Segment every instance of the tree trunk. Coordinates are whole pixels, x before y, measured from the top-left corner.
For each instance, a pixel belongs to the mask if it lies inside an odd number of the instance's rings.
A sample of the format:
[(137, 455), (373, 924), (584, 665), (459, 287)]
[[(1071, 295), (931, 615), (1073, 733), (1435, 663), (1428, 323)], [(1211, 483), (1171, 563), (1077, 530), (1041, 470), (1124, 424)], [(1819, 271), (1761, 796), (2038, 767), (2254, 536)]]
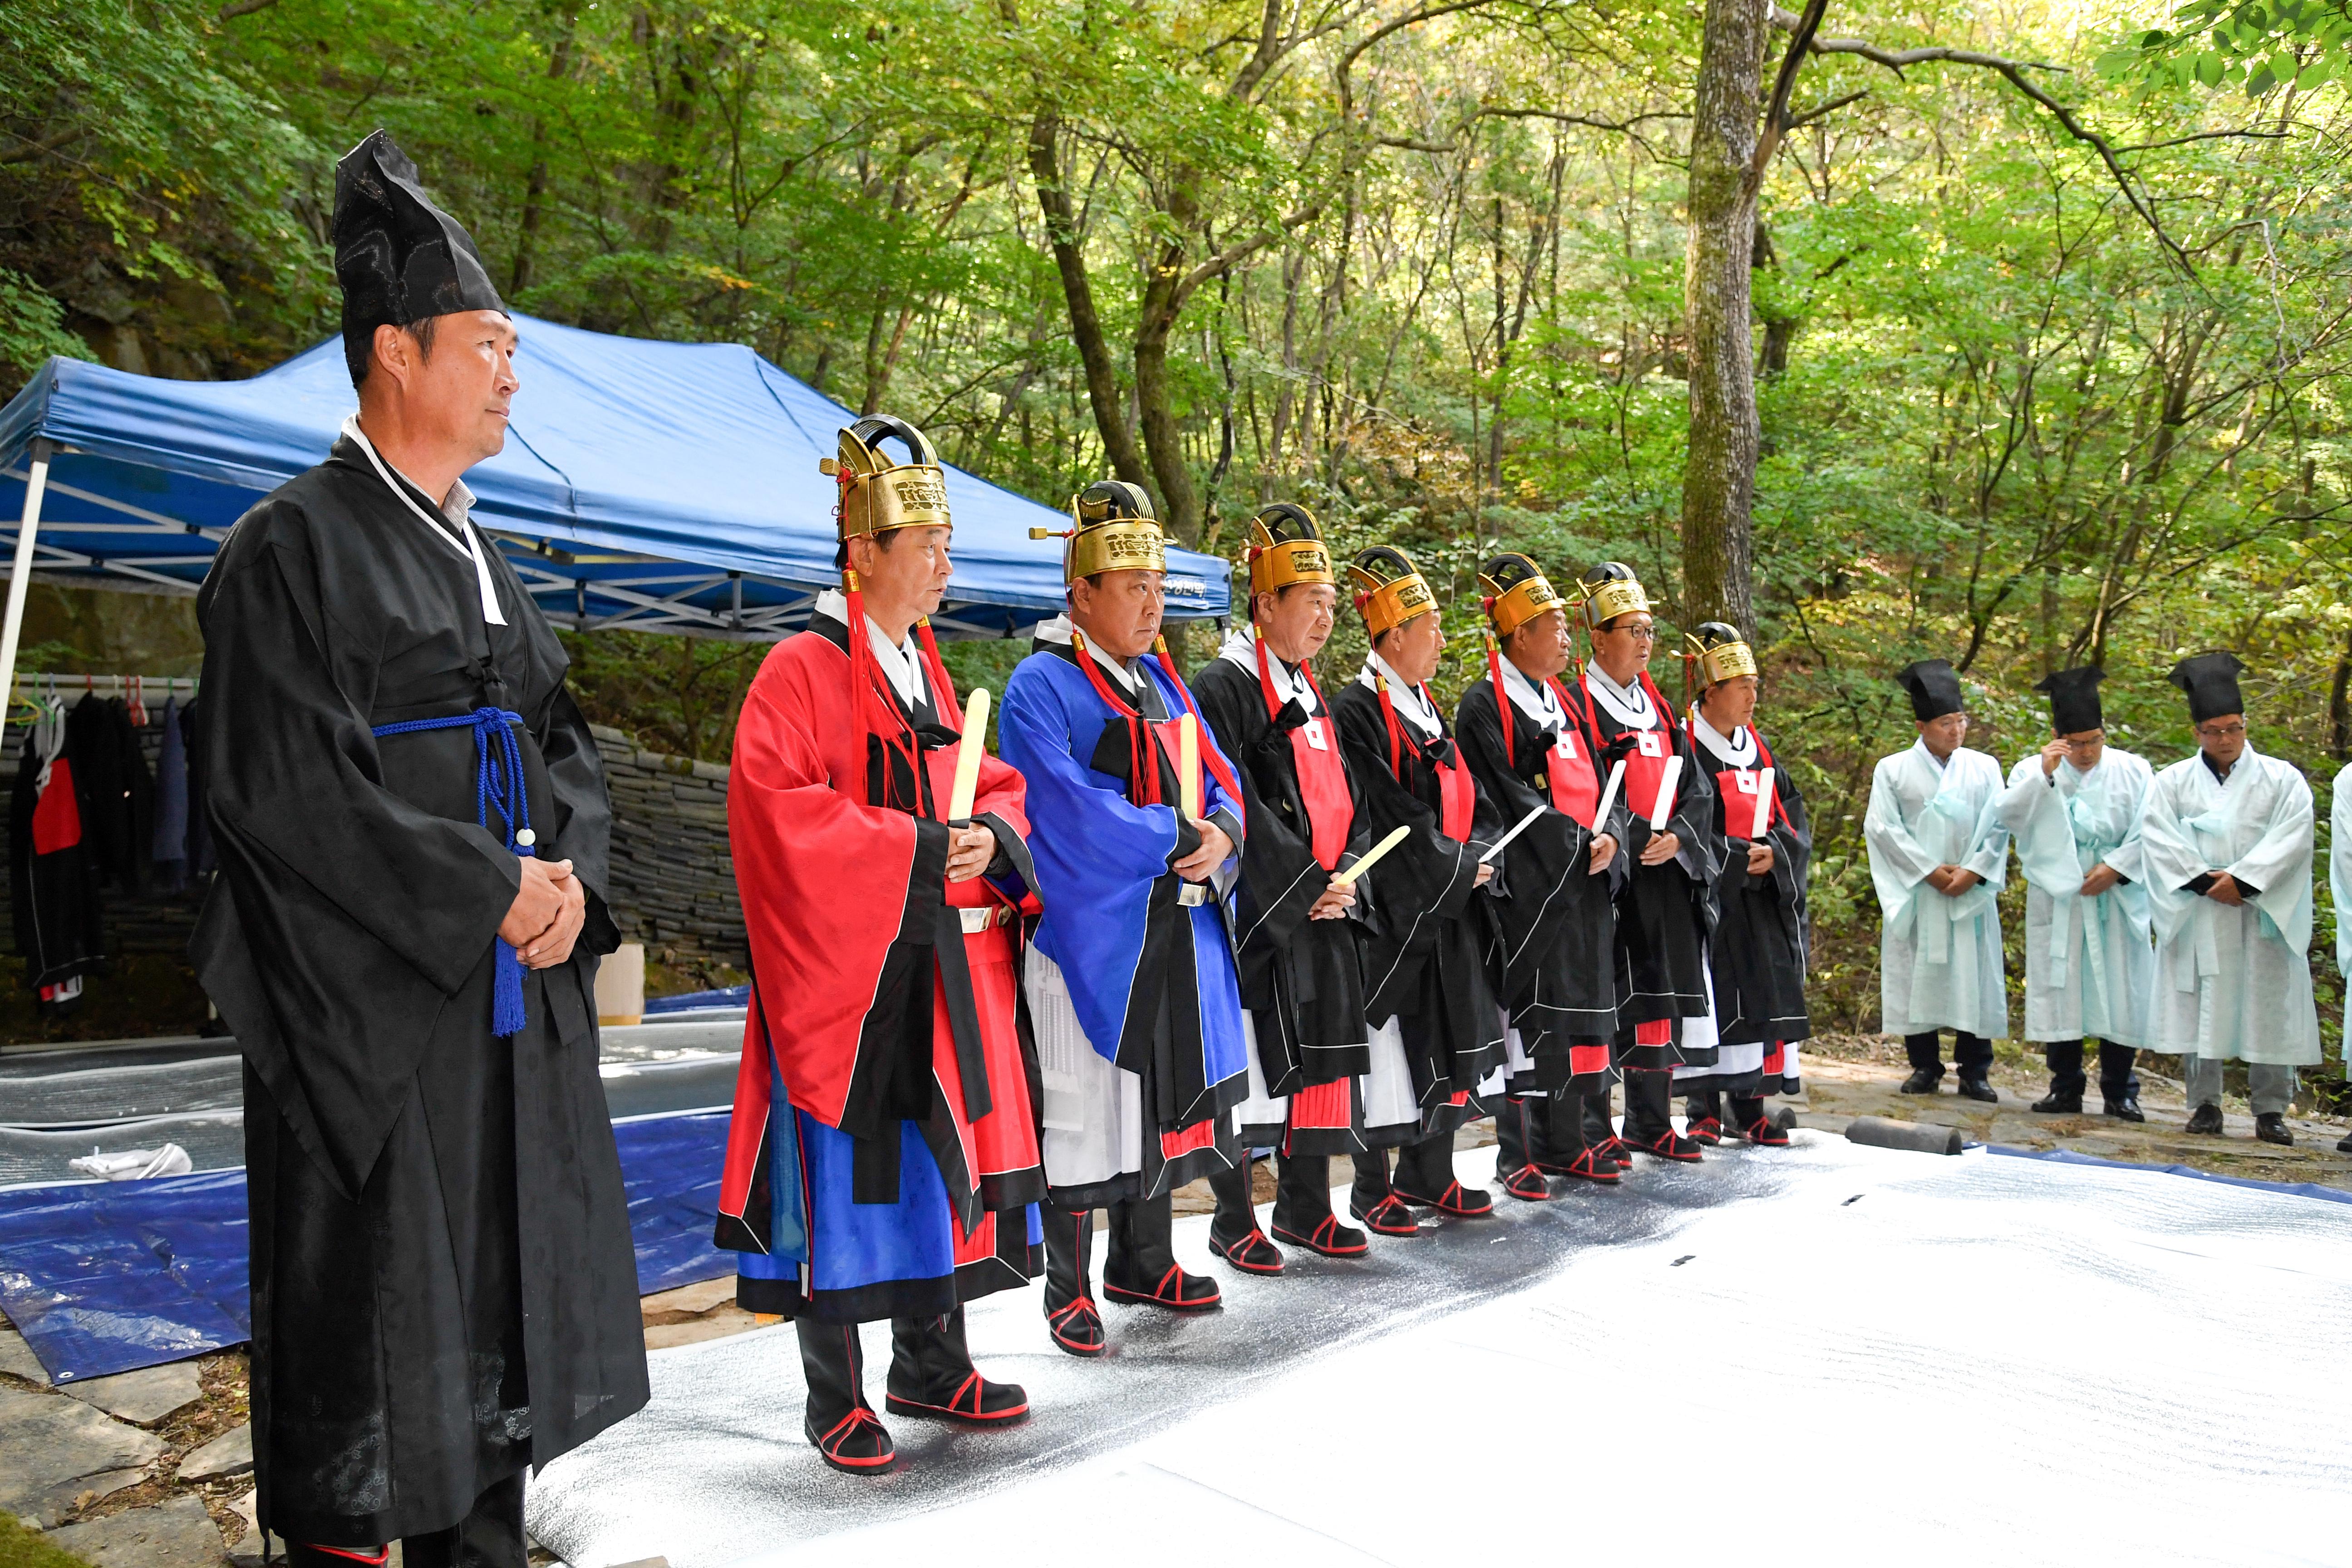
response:
[(1177, 289), (1183, 274), (1184, 248), (1179, 242), (1165, 245), (1148, 280), (1141, 301), (1133, 353), (1135, 392), (1141, 433), (1160, 498), (1160, 521), (1168, 532), (1185, 546), (1198, 545), (1202, 533), (1201, 508), (1183, 448), (1180, 423), (1174, 414), (1167, 370), (1169, 342), (1182, 308)]
[(1751, 507), (1759, 436), (1752, 357), (1750, 276), (1758, 182), (1753, 170), (1762, 96), (1761, 72), (1770, 9), (1765, 0), (1706, 0), (1690, 154), (1685, 299), (1689, 366), (1689, 427), (1682, 518), (1685, 616), (1690, 622), (1722, 619), (1754, 634)]
[[(532, 279), (537, 237), (541, 226), (549, 174), (545, 153), (546, 127), (544, 116), (534, 116), (532, 126), (533, 162), (529, 174), (510, 275), (509, 295), (519, 295), (528, 289)], [(562, 29), (551, 48), (547, 79), (558, 81), (568, 76), (577, 11), (568, 5), (562, 14)]]
[(1038, 111), (1029, 131), (1028, 158), (1051, 247), (1062, 282), (1074, 338), (1080, 353), (1089, 404), (1115, 477), (1149, 489), (1150, 481), (1134, 437), (1125, 422), (1118, 378), (1095, 304), (1072, 206), (1058, 165), (1059, 119), (1050, 109)]

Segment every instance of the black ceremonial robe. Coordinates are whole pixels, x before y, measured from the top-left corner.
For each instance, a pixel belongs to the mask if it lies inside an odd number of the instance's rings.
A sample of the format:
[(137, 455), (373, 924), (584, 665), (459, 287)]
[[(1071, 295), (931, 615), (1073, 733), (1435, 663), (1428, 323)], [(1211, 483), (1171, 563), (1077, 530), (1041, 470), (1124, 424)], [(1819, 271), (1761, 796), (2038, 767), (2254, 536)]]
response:
[[(1431, 738), (1400, 717), (1392, 731), (1377, 690), (1356, 680), (1331, 698), (1349, 769), (1361, 797), (1363, 820), (1375, 844), (1403, 825), (1412, 831), (1376, 868), (1384, 918), (1364, 941), (1369, 1019), (1375, 1026), (1396, 1018), (1421, 1114), (1420, 1138), (1449, 1131), (1483, 1112), (1474, 1095), (1478, 1084), (1503, 1058), (1501, 1015), (1486, 963), (1495, 928), (1495, 899), (1475, 888), (1480, 855), (1506, 831), (1488, 796), (1470, 773), (1439, 714), (1439, 732)], [(1445, 833), (1440, 764), (1458, 764), (1475, 800), (1466, 841)]]
[[(1638, 724), (1593, 691), (1589, 673), (1570, 689), (1571, 700), (1583, 704), (1604, 758), (1629, 764), (1622, 796), (1630, 809), (1626, 883), (1619, 894), (1616, 968), (1621, 1013), (1617, 1048), (1621, 1065), (1639, 1068), (1714, 1065), (1717, 1050), (1711, 1040), (1685, 1039), (1684, 1019), (1707, 1017), (1706, 941), (1714, 922), (1713, 884), (1723, 853), (1715, 783), (1675, 713), (1645, 674), (1637, 677), (1636, 690), (1646, 695), (1649, 722)], [(1652, 837), (1648, 818), (1656, 786), (1637, 786), (1638, 770), (1675, 755), (1683, 760), (1670, 816), (1663, 830), (1675, 835), (1681, 847), (1675, 858), (1654, 866), (1641, 866), (1638, 857)]]
[[(1708, 947), (1719, 1043), (1725, 1047), (1760, 1042), (1769, 1047), (1811, 1037), (1804, 991), (1806, 895), (1811, 838), (1807, 807), (1791, 774), (1775, 764), (1761, 734), (1751, 727), (1728, 738), (1734, 748), (1727, 755), (1709, 737), (1692, 731), (1706, 766), (1717, 779), (1726, 847), (1716, 886), (1717, 921)], [(1775, 803), (1766, 834), (1775, 858), (1769, 872), (1755, 877), (1746, 871), (1760, 771), (1772, 769)], [(1768, 1091), (1782, 1075), (1766, 1073)]]
[[(253, 1321), (252, 1421), (262, 1521), (292, 1540), (364, 1546), (454, 1525), (485, 1489), (528, 1465), (541, 1465), (644, 1405), (647, 1394), (635, 1262), (617, 1157), (598, 1075), (593, 971), (618, 937), (604, 903), (611, 813), (595, 747), (564, 684), (565, 653), (501, 554), (485, 547), (505, 626), (486, 624), (473, 563), (399, 500), (347, 437), (326, 462), (281, 486), (241, 520), (209, 571), (197, 606), (205, 638), (202, 744), (219, 870), (191, 948), (200, 975), (245, 1055)], [(520, 877), (503, 835), (478, 826), (474, 735), (465, 728), (375, 737), (376, 725), (467, 713), (485, 704), (513, 710), (539, 855), (572, 860), (589, 894), (588, 921), (568, 963), (524, 974), (525, 1028), (507, 1040), (491, 1035), (493, 943)]]
[[(1318, 859), (1291, 735), (1311, 721), (1295, 698), (1270, 717), (1259, 676), (1223, 655), (1199, 670), (1192, 683), (1202, 717), (1240, 776), (1248, 833), (1240, 865), (1235, 947), (1242, 1003), (1251, 1015), (1268, 1095), (1279, 1097), (1360, 1077), (1370, 1070), (1362, 945), (1366, 921), (1378, 919), (1370, 879), (1357, 889), (1358, 908), (1346, 919), (1317, 921), (1307, 917), (1333, 875), (1371, 847), (1356, 782), (1347, 778), (1349, 820), (1340, 833), (1346, 847), (1329, 869)], [(1294, 1106), (1288, 1152), (1304, 1155), (1349, 1152), (1359, 1145), (1353, 1134), (1323, 1125), (1337, 1117), (1302, 1117)], [(1329, 713), (1317, 713), (1331, 754), (1345, 762)]]
[[(1506, 848), (1490, 967), (1510, 1022), (1533, 1066), (1533, 1082), (1510, 1084), (1513, 1093), (1537, 1088), (1548, 1094), (1596, 1089), (1608, 1085), (1608, 1047), (1617, 1029), (1614, 954), (1617, 929), (1612, 890), (1626, 879), (1626, 822), (1622, 794), (1602, 829), (1616, 837), (1620, 848), (1605, 873), (1590, 872), (1592, 829), (1552, 805), (1548, 758), (1555, 738), (1513, 702), (1507, 716), (1513, 729), (1507, 751), (1494, 683), (1482, 679), (1465, 689), (1455, 716), (1456, 741), (1507, 833), (1539, 804), (1550, 808)], [(1574, 743), (1588, 758), (1594, 754), (1592, 739), (1571, 705), (1566, 718)]]

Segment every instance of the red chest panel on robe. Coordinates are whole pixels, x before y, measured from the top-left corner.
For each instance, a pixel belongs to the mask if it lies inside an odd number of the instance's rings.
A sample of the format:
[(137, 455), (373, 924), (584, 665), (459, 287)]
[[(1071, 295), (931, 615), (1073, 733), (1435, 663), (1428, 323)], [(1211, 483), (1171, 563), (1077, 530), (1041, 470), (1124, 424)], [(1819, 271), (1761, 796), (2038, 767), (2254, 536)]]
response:
[(1466, 841), (1474, 822), (1475, 807), (1475, 785), (1455, 748), (1450, 760), (1434, 764), (1441, 793), (1441, 828), (1446, 836), (1458, 841)]
[(1654, 815), (1668, 759), (1675, 755), (1670, 732), (1663, 728), (1631, 731), (1633, 745), (1627, 756), (1622, 792), (1631, 814), (1646, 821)]
[[(1718, 771), (1716, 776), (1723, 811), (1723, 829), (1727, 837), (1747, 839), (1755, 838), (1755, 815), (1762, 776), (1760, 769), (1728, 769)], [(1767, 819), (1767, 826), (1780, 816), (1776, 798)]]
[(1352, 799), (1328, 712), (1319, 711), (1289, 733), (1303, 803), (1310, 819), (1312, 847), (1317, 859), (1328, 870), (1335, 870), (1352, 826)]
[(1590, 829), (1599, 805), (1600, 784), (1591, 755), (1572, 728), (1563, 728), (1554, 738), (1545, 755), (1552, 805)]

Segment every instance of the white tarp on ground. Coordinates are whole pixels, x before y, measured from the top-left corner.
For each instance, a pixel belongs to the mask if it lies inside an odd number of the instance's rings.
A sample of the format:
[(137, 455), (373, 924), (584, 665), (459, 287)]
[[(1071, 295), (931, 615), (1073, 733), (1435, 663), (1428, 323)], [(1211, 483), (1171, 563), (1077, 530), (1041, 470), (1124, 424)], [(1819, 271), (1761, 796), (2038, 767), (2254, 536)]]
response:
[[(1591, 1190), (1387, 1243), (1357, 1266), (1308, 1259), (1277, 1281), (1223, 1278), (1229, 1307), (1197, 1320), (1110, 1308), (1114, 1356), (1085, 1363), (1046, 1343), (1034, 1290), (984, 1300), (969, 1316), (973, 1352), (990, 1374), (1025, 1384), (1035, 1413), (1017, 1432), (971, 1434), (894, 1419), (901, 1468), (883, 1479), (843, 1478), (821, 1468), (801, 1435), (803, 1382), (788, 1327), (655, 1353), (651, 1408), (545, 1471), (531, 1493), (533, 1533), (580, 1568), (665, 1554), (675, 1566), (1178, 1560), (1322, 1565), (1723, 1561), (1830, 1563), (2351, 1563), (2352, 1206), (2148, 1173), (1874, 1151), (1806, 1132), (1790, 1152), (1726, 1151), (1696, 1168), (1643, 1165), (1620, 1192)], [(867, 1329), (869, 1397), (880, 1405), (888, 1331)], [(1179, 1258), (1207, 1268), (1204, 1218), (1179, 1223)]]

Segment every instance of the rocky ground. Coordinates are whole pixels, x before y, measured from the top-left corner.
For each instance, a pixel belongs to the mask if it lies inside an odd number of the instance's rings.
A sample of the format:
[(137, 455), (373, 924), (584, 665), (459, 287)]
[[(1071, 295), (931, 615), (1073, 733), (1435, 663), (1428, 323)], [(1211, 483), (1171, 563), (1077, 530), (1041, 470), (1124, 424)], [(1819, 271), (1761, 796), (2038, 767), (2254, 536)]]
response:
[[(207, 1568), (260, 1563), (260, 1542), (253, 1523), (245, 1355), (238, 1351), (55, 1390), (18, 1334), (0, 1321), (0, 1561), (14, 1561), (5, 1515), (43, 1532), (39, 1538), (103, 1568)], [(2094, 1085), (2088, 1116), (2041, 1116), (2028, 1109), (2048, 1088), (2038, 1055), (2005, 1047), (1990, 1075), (2000, 1102), (1994, 1106), (1958, 1098), (1949, 1076), (1937, 1097), (1904, 1097), (1895, 1091), (1907, 1071), (1899, 1040), (1851, 1035), (1813, 1041), (1802, 1064), (1806, 1093), (1792, 1103), (1801, 1125), (1839, 1133), (1858, 1115), (1957, 1125), (1972, 1140), (2041, 1150), (2062, 1148), (2123, 1162), (2186, 1164), (2220, 1173), (2284, 1183), (2311, 1182), (2352, 1190), (2352, 1156), (2335, 1151), (2348, 1129), (2341, 1120), (2293, 1115), (2294, 1148), (2254, 1142), (2252, 1117), (2242, 1100), (2226, 1105), (2227, 1132), (2219, 1138), (2186, 1134), (2187, 1109), (2179, 1081), (2142, 1068), (2144, 1125), (2102, 1117)], [(720, 1279), (643, 1299), (646, 1345), (658, 1350), (761, 1327), (733, 1301), (733, 1280)], [(1178, 1194), (1178, 1213), (1206, 1213), (1212, 1205), (1204, 1183)], [(1486, 1124), (1464, 1131), (1463, 1148), (1492, 1142)], [(1271, 1171), (1258, 1167), (1258, 1201), (1273, 1199)], [(1350, 1179), (1346, 1160), (1336, 1160), (1334, 1184)]]

